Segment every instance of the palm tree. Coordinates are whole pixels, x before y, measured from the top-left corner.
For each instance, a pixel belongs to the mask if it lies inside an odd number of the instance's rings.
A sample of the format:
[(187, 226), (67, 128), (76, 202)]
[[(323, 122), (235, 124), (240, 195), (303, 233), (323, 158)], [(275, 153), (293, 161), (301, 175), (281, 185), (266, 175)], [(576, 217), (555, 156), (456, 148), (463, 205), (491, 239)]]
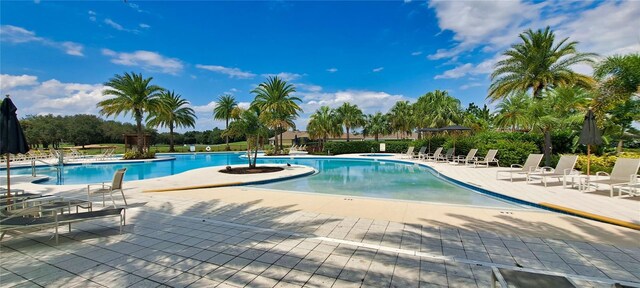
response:
[(267, 136), (268, 131), (260, 119), (260, 111), (255, 107), (251, 107), (248, 109), (239, 111), (239, 116), (237, 120), (232, 122), (228, 129), (223, 132), (223, 136), (244, 136), (247, 140), (247, 156), (249, 164), (249, 168), (255, 168), (256, 166), (258, 148), (263, 139)]
[[(251, 105), (261, 111), (261, 119), (269, 126), (276, 130), (275, 141), (276, 139), (275, 152), (278, 155), (279, 149), (277, 144), (278, 134), (283, 132), (290, 127), (293, 118), (294, 120), (302, 110), (297, 102), (301, 102), (300, 98), (289, 95), (296, 91), (294, 86), (276, 76), (270, 77), (251, 92), (257, 95)], [(280, 146), (282, 146), (282, 135), (280, 138)]]
[(347, 102), (344, 103), (336, 109), (337, 116), (340, 121), (344, 126), (346, 130), (347, 138), (347, 142), (351, 141), (350, 140), (350, 129), (360, 127), (365, 124), (365, 118), (363, 112), (359, 109), (357, 105), (353, 105)]
[(462, 112), (459, 99), (449, 95), (447, 91), (435, 90), (435, 91), (426, 93), (426, 94), (418, 98), (417, 102), (414, 105), (414, 115), (416, 123), (423, 127), (435, 127), (439, 128), (450, 125), (459, 124), (462, 120)]
[(147, 118), (147, 125), (153, 126), (168, 127), (169, 129), (169, 139), (170, 145), (169, 152), (175, 152), (174, 145), (174, 128), (187, 127), (195, 128), (195, 119), (197, 118), (193, 109), (188, 106), (189, 102), (181, 98), (181, 95), (177, 94), (173, 91), (162, 91), (159, 97), (162, 108), (157, 111), (151, 112)]
[(327, 141), (329, 136), (338, 136), (342, 134), (342, 126), (338, 120), (335, 111), (331, 109), (327, 106), (321, 106), (315, 113), (311, 115), (310, 120), (307, 126), (307, 130), (312, 138), (322, 138), (322, 143), (321, 150), (324, 150), (324, 146)]
[[(232, 95), (225, 95), (220, 96), (213, 111), (214, 115), (214, 119), (219, 120), (225, 120), (226, 125), (225, 130), (229, 128), (229, 121), (232, 117), (233, 110), (238, 107), (238, 103)], [(225, 137), (226, 149), (228, 152), (230, 149), (229, 142), (229, 138), (228, 136)]]
[(366, 137), (366, 135), (374, 135), (375, 141), (379, 141), (379, 135), (389, 134), (390, 130), (389, 124), (387, 120), (387, 115), (380, 113), (382, 112), (376, 112), (378, 113), (368, 115), (366, 123), (364, 127), (363, 133)]
[(519, 93), (513, 94), (503, 100), (496, 106), (497, 110), (495, 121), (496, 126), (503, 128), (510, 127), (513, 133), (517, 128), (522, 129), (527, 128), (530, 122), (529, 116), (530, 116), (529, 110), (531, 102), (529, 96), (526, 92), (521, 92)]
[(640, 94), (640, 53), (635, 53), (626, 55), (617, 55), (608, 57), (596, 65), (594, 72), (594, 76), (599, 82), (599, 90), (600, 94), (594, 106), (595, 110), (600, 116), (606, 111), (612, 108), (613, 105), (629, 100), (633, 94)]
[(103, 96), (116, 96), (100, 102), (96, 106), (101, 109), (100, 114), (108, 116), (116, 116), (131, 113), (136, 122), (137, 144), (138, 153), (143, 155), (144, 136), (142, 123), (145, 113), (154, 112), (161, 107), (159, 97), (160, 94), (164, 89), (159, 86), (150, 84), (153, 78), (143, 78), (142, 74), (136, 74), (132, 72), (131, 74), (127, 73), (123, 75), (116, 75), (103, 85), (109, 87), (103, 91)]
[(404, 137), (407, 133), (411, 133), (411, 131), (414, 127), (414, 122), (413, 113), (414, 115), (413, 106), (407, 101), (398, 101), (391, 109), (387, 115), (389, 123), (393, 132), (401, 132)]
[(491, 76), (492, 82), (490, 86), (488, 98), (495, 100), (503, 98), (516, 91), (527, 91), (531, 89), (534, 98), (539, 99), (545, 89), (561, 86), (572, 86), (591, 87), (595, 84), (591, 77), (574, 72), (570, 66), (577, 64), (590, 64), (594, 62), (593, 58), (597, 55), (593, 53), (578, 53), (576, 47), (578, 42), (568, 42), (568, 37), (556, 43), (553, 31), (548, 27), (544, 30), (540, 29), (536, 31), (529, 30), (519, 35), (522, 42), (512, 45), (510, 49), (502, 54), (507, 58), (496, 63), (495, 69)]
[[(492, 82), (489, 88), (488, 99), (495, 100), (501, 99), (515, 92), (524, 92), (532, 90), (533, 99), (540, 100), (543, 96), (543, 92), (547, 89), (559, 87), (570, 87), (575, 86), (589, 88), (593, 87), (595, 82), (591, 77), (574, 72), (570, 66), (577, 64), (593, 64), (596, 53), (579, 53), (576, 48), (578, 42), (568, 42), (568, 37), (555, 44), (555, 34), (547, 26), (544, 30), (540, 29), (536, 31), (528, 30), (519, 35), (522, 43), (513, 44), (511, 48), (502, 54), (507, 58), (496, 63), (495, 69), (491, 76)], [(551, 162), (551, 153), (552, 145), (549, 130), (544, 130), (545, 143), (544, 147), (545, 161), (548, 166)]]

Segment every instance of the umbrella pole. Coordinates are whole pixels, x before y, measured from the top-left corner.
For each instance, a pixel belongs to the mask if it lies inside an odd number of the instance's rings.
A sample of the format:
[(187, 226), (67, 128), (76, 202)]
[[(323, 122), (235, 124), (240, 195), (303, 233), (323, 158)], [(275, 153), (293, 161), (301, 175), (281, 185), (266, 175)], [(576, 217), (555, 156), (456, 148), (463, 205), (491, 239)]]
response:
[(7, 164), (7, 205), (10, 205), (11, 203), (11, 198), (10, 179), (10, 155), (11, 154), (7, 153), (7, 160), (6, 158)]
[(587, 145), (587, 177), (589, 177), (590, 173), (590, 145)]

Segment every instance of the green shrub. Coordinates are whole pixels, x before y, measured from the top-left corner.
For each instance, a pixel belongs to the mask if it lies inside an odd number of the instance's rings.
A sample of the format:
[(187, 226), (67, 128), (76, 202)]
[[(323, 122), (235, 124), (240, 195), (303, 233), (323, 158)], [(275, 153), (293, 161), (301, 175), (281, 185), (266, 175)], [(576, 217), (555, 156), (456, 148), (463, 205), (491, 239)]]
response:
[(140, 153), (137, 151), (128, 151), (123, 155), (123, 159), (127, 160), (140, 159), (154, 159), (155, 157), (155, 152), (151, 151), (143, 152), (145, 153)]
[[(640, 158), (640, 153), (634, 152), (622, 152), (619, 156), (613, 155), (607, 155), (597, 156), (592, 154), (591, 157), (590, 168), (590, 172), (592, 175), (599, 171), (603, 171), (608, 173), (612, 173), (611, 172), (615, 163), (619, 157), (624, 158)], [(579, 155), (576, 165), (576, 168), (586, 174), (587, 166), (587, 162), (588, 158), (587, 155)]]
[(533, 142), (520, 141), (504, 140), (500, 139), (492, 143), (479, 145), (477, 155), (481, 157), (485, 156), (488, 150), (493, 149), (498, 149), (497, 157), (501, 166), (509, 166), (513, 164), (523, 164), (526, 160), (529, 154), (536, 153), (540, 153), (539, 148)]
[(379, 151), (379, 146), (378, 142), (374, 141), (353, 141), (351, 142), (327, 142), (324, 147), (324, 151), (333, 155), (345, 154), (354, 153), (369, 153), (372, 151)]
[[(455, 140), (455, 154), (457, 155), (461, 155), (466, 156), (470, 150), (476, 148), (477, 146), (477, 141), (475, 137), (464, 137), (460, 136), (462, 137), (457, 137)], [(453, 148), (453, 143), (454, 145), (453, 139), (449, 139), (444, 145), (444, 149)]]

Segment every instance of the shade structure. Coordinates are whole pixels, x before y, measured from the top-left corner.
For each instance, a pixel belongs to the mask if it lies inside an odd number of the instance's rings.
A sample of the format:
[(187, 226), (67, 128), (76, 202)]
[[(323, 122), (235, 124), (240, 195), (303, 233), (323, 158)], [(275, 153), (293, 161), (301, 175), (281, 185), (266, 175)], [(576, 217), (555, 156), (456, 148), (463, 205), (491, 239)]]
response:
[(22, 129), (18, 120), (16, 112), (17, 108), (13, 103), (11, 99), (7, 96), (0, 106), (0, 154), (6, 154), (7, 172), (7, 200), (9, 205), (11, 196), (10, 181), (10, 155), (19, 153), (23, 154), (29, 152), (29, 145), (28, 145)]
[[(428, 133), (434, 133), (442, 131), (438, 128), (420, 128), (422, 129), (418, 129), (418, 132), (423, 133), (421, 132)], [(426, 153), (430, 154), (431, 152), (430, 145), (431, 137), (429, 137), (428, 140), (428, 152)]]
[[(442, 131), (447, 131), (451, 132), (462, 131), (468, 131), (472, 130), (471, 128), (463, 126), (457, 125), (450, 125), (452, 126), (447, 126), (439, 129)], [(453, 138), (453, 146), (454, 156), (455, 154), (455, 137), (451, 137)]]
[(580, 144), (587, 145), (587, 175), (590, 175), (590, 155), (591, 157), (590, 149), (591, 145), (601, 145), (603, 142), (601, 133), (597, 127), (595, 115), (590, 108), (585, 116), (582, 130), (580, 135), (579, 142)]

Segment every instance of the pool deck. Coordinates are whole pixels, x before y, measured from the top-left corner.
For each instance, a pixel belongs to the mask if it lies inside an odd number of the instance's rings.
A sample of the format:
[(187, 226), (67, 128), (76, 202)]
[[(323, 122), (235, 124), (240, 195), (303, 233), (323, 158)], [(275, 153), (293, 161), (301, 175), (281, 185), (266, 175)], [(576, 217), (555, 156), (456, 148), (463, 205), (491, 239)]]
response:
[[(49, 230), (18, 237), (6, 236), (1, 245), (0, 275), (4, 286), (126, 287), (130, 285), (147, 287), (355, 287), (489, 287), (490, 266), (569, 276), (582, 287), (609, 287), (602, 283), (624, 282), (628, 285), (640, 286), (640, 231), (547, 211), (491, 209), (414, 202), (278, 191), (241, 186), (152, 193), (142, 191), (171, 183), (158, 179), (125, 182), (128, 203), (127, 225), (122, 235), (117, 234), (117, 223), (108, 220), (74, 224), (71, 233), (62, 228), (61, 245), (55, 246)], [(566, 189), (495, 180), (495, 169), (457, 167), (440, 163), (432, 166), (445, 175), (475, 177), (473, 183), (498, 189), (508, 184), (523, 190), (534, 189), (526, 194), (533, 203), (537, 194), (548, 193), (544, 201), (561, 201)], [(26, 183), (27, 177), (14, 181), (11, 187), (82, 199), (86, 197), (86, 185), (55, 186)], [(605, 199), (609, 196), (576, 193), (572, 202), (580, 202), (584, 197)], [(198, 176), (171, 179), (182, 186), (192, 184)], [(638, 202), (627, 199), (610, 199), (620, 201)]]

